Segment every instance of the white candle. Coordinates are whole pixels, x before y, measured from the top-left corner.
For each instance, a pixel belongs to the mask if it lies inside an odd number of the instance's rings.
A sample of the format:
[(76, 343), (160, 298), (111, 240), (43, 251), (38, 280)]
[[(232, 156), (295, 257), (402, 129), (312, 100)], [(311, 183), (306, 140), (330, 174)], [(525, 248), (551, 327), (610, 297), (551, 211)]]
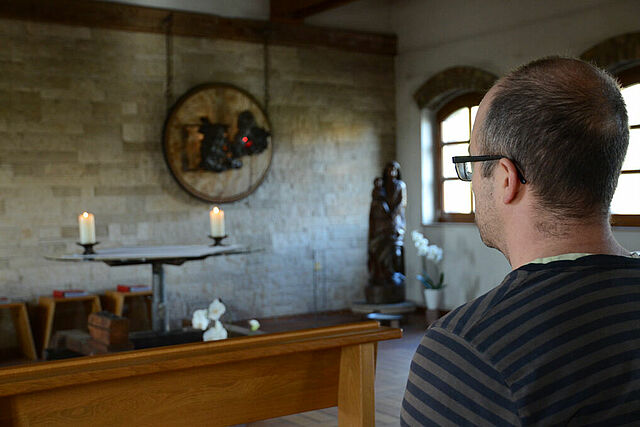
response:
[(95, 231), (95, 226), (94, 215), (90, 213), (84, 212), (78, 217), (80, 240), (80, 244), (93, 244), (96, 242)]
[(210, 219), (211, 237), (223, 237), (225, 234), (224, 215), (224, 211), (217, 207), (213, 207), (210, 212)]

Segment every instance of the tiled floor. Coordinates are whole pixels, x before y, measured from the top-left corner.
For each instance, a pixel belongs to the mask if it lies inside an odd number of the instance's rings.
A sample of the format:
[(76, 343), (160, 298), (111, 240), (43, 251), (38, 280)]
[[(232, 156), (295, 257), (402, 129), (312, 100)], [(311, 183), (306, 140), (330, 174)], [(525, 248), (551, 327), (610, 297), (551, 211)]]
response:
[[(403, 338), (396, 340), (384, 341), (379, 343), (375, 387), (376, 403), (376, 426), (398, 426), (400, 407), (406, 383), (411, 359), (426, 328), (426, 322), (424, 314), (411, 316), (408, 324), (403, 325)], [(337, 426), (337, 407), (309, 412), (247, 424), (247, 426)], [(331, 323), (335, 323), (337, 317), (332, 318), (316, 319), (317, 325)], [(291, 318), (290, 322), (300, 328), (300, 319)], [(281, 328), (286, 329), (280, 319)], [(307, 320), (313, 321), (313, 317)], [(346, 320), (342, 318), (337, 320)]]

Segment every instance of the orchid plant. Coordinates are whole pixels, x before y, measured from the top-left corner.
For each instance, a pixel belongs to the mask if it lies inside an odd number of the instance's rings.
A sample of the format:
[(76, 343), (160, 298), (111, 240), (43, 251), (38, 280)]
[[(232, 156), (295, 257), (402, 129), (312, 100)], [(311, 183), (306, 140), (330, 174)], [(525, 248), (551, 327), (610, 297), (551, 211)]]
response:
[[(417, 275), (418, 280), (422, 283), (425, 288), (430, 289), (441, 289), (445, 287), (444, 280), (444, 272), (440, 271), (438, 275), (437, 271), (436, 272), (435, 276), (430, 276), (427, 272), (427, 261), (431, 261), (435, 265), (436, 269), (443, 256), (443, 249), (435, 245), (429, 245), (429, 241), (423, 234), (416, 230), (411, 233), (412, 239), (420, 257), (422, 258), (422, 274)], [(437, 280), (436, 280), (432, 277), (437, 277)]]
[[(198, 329), (205, 331), (203, 335), (203, 341), (212, 341), (226, 339), (228, 336), (228, 332), (224, 327), (220, 319), (226, 311), (226, 306), (222, 303), (220, 299), (216, 298), (211, 303), (207, 309), (203, 309), (195, 310), (192, 317), (192, 327)], [(254, 319), (250, 319), (249, 325), (252, 332), (258, 330), (260, 327), (260, 323)]]

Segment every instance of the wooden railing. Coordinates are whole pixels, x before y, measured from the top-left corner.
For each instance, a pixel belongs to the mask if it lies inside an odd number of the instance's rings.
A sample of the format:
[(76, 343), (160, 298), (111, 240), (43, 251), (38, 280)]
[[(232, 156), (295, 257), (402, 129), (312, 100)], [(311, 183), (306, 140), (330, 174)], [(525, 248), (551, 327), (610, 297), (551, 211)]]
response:
[(376, 322), (370, 321), (338, 326), (231, 339), (222, 341), (189, 344), (50, 362), (0, 369), (0, 425), (137, 425), (233, 425), (338, 405), (338, 420), (340, 425), (374, 426), (374, 384), (376, 343), (381, 340), (400, 338), (402, 330), (382, 327)]

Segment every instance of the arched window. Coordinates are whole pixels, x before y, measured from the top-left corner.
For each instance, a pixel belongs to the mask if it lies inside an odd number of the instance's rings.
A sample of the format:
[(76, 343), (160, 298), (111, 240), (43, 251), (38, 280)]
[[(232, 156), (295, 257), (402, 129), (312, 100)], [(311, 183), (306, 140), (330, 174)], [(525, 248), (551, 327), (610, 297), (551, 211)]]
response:
[(474, 92), (457, 97), (446, 104), (436, 113), (436, 139), (433, 145), (434, 150), (433, 155), (435, 176), (436, 212), (438, 221), (445, 222), (474, 222), (474, 202), (471, 187), (471, 183), (458, 180), (454, 166), (451, 160), (453, 156), (462, 156), (469, 155), (469, 143), (472, 129), (479, 103), (483, 97), (482, 93)]
[(484, 94), (497, 81), (497, 76), (479, 68), (468, 66), (455, 66), (436, 73), (421, 85), (414, 96), (422, 115), (421, 130), (421, 145), (422, 217), (423, 224), (439, 221), (473, 222), (473, 198), (469, 184), (457, 180), (451, 157), (461, 154), (467, 155), (471, 128), (477, 107)]
[(617, 74), (618, 79), (623, 88), (622, 92), (627, 108), (630, 130), (630, 136), (629, 145), (616, 192), (611, 203), (612, 225), (635, 226), (640, 226), (640, 64)]
[[(436, 114), (436, 130), (432, 156), (434, 164), (433, 169), (436, 178), (434, 192), (436, 196), (436, 219), (441, 222), (474, 222), (474, 202), (470, 183), (458, 180), (451, 160), (452, 156), (468, 155), (468, 146), (478, 104), (482, 100), (483, 93), (470, 93), (455, 98), (443, 106)], [(616, 74), (621, 84), (629, 118), (630, 134), (629, 146), (616, 192), (611, 204), (611, 220), (613, 225), (624, 226), (640, 226), (640, 65)]]

